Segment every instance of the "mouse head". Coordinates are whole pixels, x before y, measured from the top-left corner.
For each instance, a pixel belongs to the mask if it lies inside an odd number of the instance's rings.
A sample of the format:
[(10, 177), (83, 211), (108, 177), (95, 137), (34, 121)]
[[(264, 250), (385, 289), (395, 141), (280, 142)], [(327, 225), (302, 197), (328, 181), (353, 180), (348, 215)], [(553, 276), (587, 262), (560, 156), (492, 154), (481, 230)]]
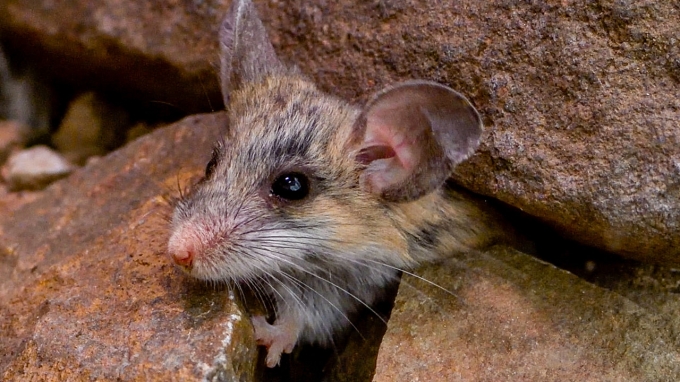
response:
[(403, 266), (408, 256), (407, 244), (389, 212), (400, 204), (414, 203), (443, 185), (454, 166), (471, 154), (478, 145), (482, 127), (478, 113), (464, 97), (445, 86), (426, 81), (405, 82), (378, 92), (360, 109), (319, 91), (313, 84), (279, 61), (251, 1), (235, 1), (220, 30), (222, 91), (229, 116), (229, 131), (222, 142), (218, 143), (206, 168), (205, 177), (186, 198), (179, 202), (174, 212), (169, 250), (175, 261), (192, 275), (201, 279), (245, 281), (273, 277), (279, 280), (296, 273), (363, 265), (367, 259)]

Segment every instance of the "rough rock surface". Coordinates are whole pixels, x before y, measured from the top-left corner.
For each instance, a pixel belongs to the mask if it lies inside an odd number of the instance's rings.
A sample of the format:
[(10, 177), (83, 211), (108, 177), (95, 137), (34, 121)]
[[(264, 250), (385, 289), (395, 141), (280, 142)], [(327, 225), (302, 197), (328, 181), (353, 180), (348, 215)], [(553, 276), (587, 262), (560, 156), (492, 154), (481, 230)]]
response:
[[(397, 1), (269, 1), (256, 2), (278, 50), (326, 89), (353, 99), (405, 78), (427, 78), (447, 84), (467, 94), (483, 114), (488, 128), (481, 150), (457, 172), (459, 181), (478, 192), (494, 196), (546, 221), (573, 239), (635, 258), (680, 264), (680, 101), (678, 94), (680, 78), (680, 3), (637, 0), (571, 0), (551, 3), (504, 0), (481, 2), (474, 0), (431, 2)], [(218, 97), (217, 83), (210, 65), (216, 61), (218, 23), (228, 6), (225, 1), (151, 3), (119, 0), (66, 2), (10, 0), (0, 7), (0, 19), (15, 45), (59, 57), (49, 61), (58, 74), (105, 85), (175, 103), (182, 109), (218, 107), (203, 100)], [(29, 38), (34, 44), (22, 44)]]
[(170, 381), (207, 379), (227, 381), (252, 380), (257, 359), (251, 325), (229, 293), (192, 282), (174, 267), (166, 256), (167, 224), (164, 218), (170, 208), (165, 198), (176, 196), (178, 184), (186, 185), (205, 165), (216, 137), (227, 121), (224, 114), (194, 116), (142, 138), (76, 172), (30, 200), (13, 199), (7, 204), (0, 202), (0, 312), (0, 379), (5, 381), (42, 380), (127, 380)]
[(484, 116), (487, 129), (480, 152), (458, 170), (457, 179), (473, 190), (496, 197), (550, 223), (572, 239), (624, 255), (649, 260), (680, 263), (680, 53), (679, 2), (619, 1), (566, 1), (554, 3), (497, 0), (489, 2), (468, 0), (436, 2), (383, 1), (362, 3), (332, 2), (327, 7), (297, 0), (294, 6), (271, 7), (267, 13), (282, 52), (328, 89), (352, 96), (413, 76), (446, 83), (468, 95)]
[(15, 152), (8, 158), (7, 162), (2, 169), (2, 176), (11, 191), (24, 190), (35, 190), (42, 189), (55, 180), (65, 177), (73, 171), (75, 167), (59, 153), (46, 146), (39, 145), (30, 148)]
[(13, 121), (0, 121), (0, 166), (3, 164), (14, 148), (15, 149), (21, 147), (25, 142), (25, 133), (28, 129), (20, 123)]
[[(567, 272), (505, 247), (496, 247), (485, 253), (473, 253), (453, 259), (446, 263), (423, 268), (418, 274), (449, 290), (451, 294), (409, 276), (404, 276), (378, 359), (375, 381), (499, 381), (510, 380), (533, 381), (671, 381), (680, 379), (680, 341), (676, 330), (680, 321), (672, 309), (657, 310), (639, 305), (620, 295), (586, 282)], [(680, 306), (680, 298), (676, 295), (668, 299), (669, 305)]]

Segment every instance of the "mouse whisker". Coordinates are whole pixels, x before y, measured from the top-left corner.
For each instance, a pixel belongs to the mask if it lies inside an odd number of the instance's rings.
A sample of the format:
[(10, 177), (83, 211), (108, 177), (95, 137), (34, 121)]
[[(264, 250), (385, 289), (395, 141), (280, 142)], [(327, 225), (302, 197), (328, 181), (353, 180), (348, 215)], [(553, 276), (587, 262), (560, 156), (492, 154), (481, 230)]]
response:
[[(282, 256), (279, 260), (283, 261), (294, 267), (296, 269), (330, 285), (341, 291), (352, 298), (371, 311), (377, 317), (384, 323), (387, 324), (384, 318), (379, 314), (368, 304), (351, 292), (337, 284), (308, 270), (292, 261), (284, 259)], [(251, 247), (251, 249), (258, 250), (266, 250), (266, 248)]]
[[(305, 305), (301, 297), (300, 289), (300, 285), (297, 285), (295, 282), (292, 285), (281, 280), (271, 273), (268, 273), (267, 276), (272, 279), (276, 281), (291, 297), (293, 301), (300, 309), (304, 309)], [(268, 282), (268, 284), (273, 291), (280, 296), (280, 301), (284, 301), (288, 302), (289, 300), (283, 297), (277, 288), (276, 288)], [(289, 280), (291, 280), (291, 276), (287, 275), (285, 272), (281, 272), (280, 275)], [(297, 293), (292, 289), (294, 286), (297, 290)], [(282, 309), (282, 307), (277, 306), (276, 309)], [(296, 280), (293, 278), (294, 281), (298, 280)]]
[(455, 298), (461, 303), (463, 302), (460, 297), (452, 291), (436, 283), (414, 273), (399, 267), (393, 266), (379, 261), (367, 259), (363, 259), (363, 261), (374, 263), (379, 265), (385, 267), (402, 272), (417, 279), (433, 286), (439, 289)]
[[(347, 244), (366, 245), (366, 241), (356, 240), (337, 239), (333, 238), (315, 236), (309, 235), (307, 236), (299, 234), (294, 235), (296, 236), (286, 235), (265, 235), (259, 236), (255, 238), (245, 238), (250, 242), (271, 243), (275, 243), (280, 242), (284, 239), (289, 240), (294, 239), (298, 239), (309, 240), (315, 245), (321, 245), (317, 242), (322, 241), (338, 243), (343, 244)], [(301, 243), (291, 243), (287, 242), (282, 244), (289, 245), (287, 244), (294, 245)]]
[[(308, 229), (321, 230), (321, 227), (325, 226), (322, 224), (303, 224), (295, 222), (286, 222), (284, 226), (284, 224), (273, 227), (259, 227), (255, 228), (245, 231), (240, 232), (241, 234), (262, 233), (273, 231), (289, 230)], [(331, 227), (353, 227), (356, 225), (352, 223), (345, 224), (333, 222)], [(238, 224), (238, 226), (245, 225), (254, 221), (261, 217), (255, 217), (243, 222)], [(387, 225), (375, 225), (375, 224), (370, 226), (379, 229), (394, 228)], [(329, 229), (327, 227), (323, 229)]]
[(347, 316), (343, 313), (341, 309), (336, 306), (324, 296), (305, 283), (303, 281), (284, 271), (280, 272), (280, 275), (291, 281), (297, 288), (297, 293), (292, 289), (290, 284), (285, 283), (276, 277), (275, 273), (263, 271), (267, 278), (259, 276), (261, 280), (268, 284), (273, 293), (276, 293), (281, 299), (281, 301), (287, 301), (280, 293), (266, 278), (271, 279), (276, 281), (284, 288), (297, 304), (302, 308), (306, 307), (301, 299), (302, 291), (298, 288), (303, 287), (317, 295), (328, 302), (332, 307), (345, 317), (350, 324), (354, 326)]
[[(320, 297), (325, 301), (337, 312), (348, 322), (359, 335), (362, 339), (366, 339), (360, 331), (351, 320), (344, 312), (344, 311), (326, 297), (316, 290), (299, 279), (285, 272), (281, 274), (283, 275), (291, 281), (306, 289)], [(302, 305), (302, 300), (298, 298), (298, 299)]]

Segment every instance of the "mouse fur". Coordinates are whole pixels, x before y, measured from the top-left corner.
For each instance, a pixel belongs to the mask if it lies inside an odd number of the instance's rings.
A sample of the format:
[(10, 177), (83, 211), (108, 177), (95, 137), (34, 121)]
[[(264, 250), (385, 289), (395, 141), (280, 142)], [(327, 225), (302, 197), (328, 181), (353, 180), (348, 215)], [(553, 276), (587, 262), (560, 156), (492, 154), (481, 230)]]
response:
[[(351, 325), (350, 315), (360, 307), (370, 306), (400, 270), (448, 257), (454, 253), (491, 245), (502, 233), (496, 221), (482, 201), (471, 198), (446, 184), (453, 167), (477, 148), (482, 121), (466, 99), (446, 87), (426, 81), (401, 83), (376, 94), (363, 108), (322, 92), (296, 69), (288, 69), (277, 58), (251, 1), (235, 1), (222, 27), (222, 85), (229, 123), (227, 134), (216, 145), (204, 178), (174, 206), (168, 252), (188, 274), (202, 280), (229, 282), (250, 287), (258, 294), (275, 299), (276, 319), (272, 325), (260, 316), (252, 317), (258, 343), (268, 347), (267, 366), (276, 366), (282, 352), (290, 352), (298, 341), (329, 344), (336, 330)], [(308, 193), (301, 200), (287, 200), (273, 194), (273, 183), (287, 174), (299, 174), (307, 179)], [(408, 123), (395, 130), (385, 125)], [(426, 121), (429, 128), (417, 127)]]

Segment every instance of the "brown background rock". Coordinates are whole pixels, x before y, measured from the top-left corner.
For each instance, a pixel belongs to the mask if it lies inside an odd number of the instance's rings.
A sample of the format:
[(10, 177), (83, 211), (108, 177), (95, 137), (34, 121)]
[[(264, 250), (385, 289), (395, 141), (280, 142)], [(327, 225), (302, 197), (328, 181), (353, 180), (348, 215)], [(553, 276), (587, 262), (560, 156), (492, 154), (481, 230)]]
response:
[(71, 162), (80, 165), (84, 164), (89, 156), (100, 156), (122, 145), (117, 134), (129, 126), (129, 116), (126, 110), (109, 104), (95, 93), (88, 92), (79, 95), (72, 100), (57, 130), (53, 135), (51, 141), (54, 146)]
[(25, 139), (24, 134), (27, 129), (26, 127), (19, 123), (14, 121), (8, 121), (0, 120), (0, 166), (2, 166), (7, 158), (13, 150), (23, 146)]
[[(641, 306), (615, 293), (588, 283), (565, 271), (526, 255), (503, 247), (496, 247), (485, 253), (472, 253), (441, 264), (424, 268), (418, 274), (450, 291), (452, 295), (412, 277), (404, 276), (380, 351), (374, 381), (660, 381), (677, 381), (680, 377), (680, 346), (675, 330), (680, 322), (673, 311)], [(680, 297), (665, 296), (669, 306), (680, 307)]]
[(226, 380), (253, 380), (256, 354), (251, 324), (228, 292), (192, 282), (174, 267), (166, 255), (167, 223), (162, 217), (170, 212), (169, 203), (162, 198), (177, 195), (177, 184), (185, 185), (204, 168), (215, 139), (227, 122), (224, 114), (194, 116), (142, 138), (76, 172), (68, 178), (54, 184), (33, 200), (16, 204), (0, 204), (0, 312), (0, 374), (3, 380), (25, 380), (29, 377), (50, 380), (77, 380), (90, 378), (100, 380), (192, 380), (213, 376)]
[[(256, 2), (277, 49), (287, 61), (297, 64), (327, 90), (355, 100), (392, 82), (409, 78), (427, 78), (450, 85), (468, 95), (483, 114), (488, 127), (481, 150), (457, 172), (458, 181), (478, 192), (496, 197), (550, 223), (566, 235), (582, 242), (634, 258), (680, 264), (680, 101), (678, 94), (680, 78), (680, 5), (676, 2), (582, 0), (542, 3), (501, 0), (481, 2), (471, 0), (435, 2), (393, 1), (269, 1)], [(210, 65), (217, 60), (216, 28), (227, 7), (226, 1), (148, 3), (110, 0), (96, 3), (74, 0), (65, 2), (9, 0), (0, 11), (6, 39), (25, 50), (50, 54), (50, 65), (60, 75), (150, 96), (161, 101), (177, 102), (183, 110), (210, 108), (205, 95), (218, 99), (217, 82)]]
[(130, 97), (150, 99), (170, 104), (185, 112), (211, 111), (211, 102), (218, 110), (221, 97), (215, 81), (214, 63), (218, 61), (216, 36), (220, 22), (230, 4), (229, 0), (189, 1), (141, 1), (109, 0), (93, 2), (85, 0), (45, 1), (6, 0), (0, 4), (0, 33), (13, 50), (19, 50), (35, 61), (39, 69), (69, 83), (123, 93)]

